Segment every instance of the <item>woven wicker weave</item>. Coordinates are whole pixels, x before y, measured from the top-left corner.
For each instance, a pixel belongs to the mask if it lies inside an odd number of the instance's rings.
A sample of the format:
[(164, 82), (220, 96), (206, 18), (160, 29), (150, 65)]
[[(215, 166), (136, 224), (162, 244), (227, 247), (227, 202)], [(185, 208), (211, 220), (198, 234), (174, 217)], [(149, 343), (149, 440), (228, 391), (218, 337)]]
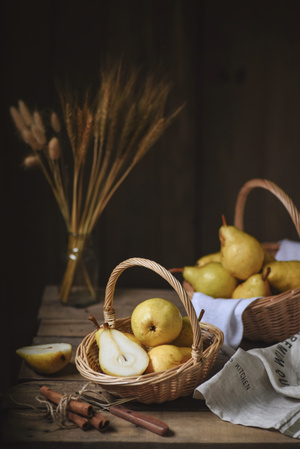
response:
[(108, 375), (101, 372), (98, 359), (98, 348), (94, 337), (95, 331), (86, 336), (77, 349), (75, 361), (77, 367), (82, 376), (94, 382), (112, 394), (126, 398), (133, 397), (143, 403), (160, 403), (191, 394), (195, 388), (205, 380), (215, 361), (223, 341), (223, 333), (215, 326), (198, 321), (193, 307), (186, 292), (180, 283), (171, 273), (160, 265), (147, 259), (133, 258), (120, 263), (113, 271), (109, 279), (106, 289), (104, 307), (104, 320), (112, 327), (122, 331), (131, 331), (131, 317), (116, 320), (113, 305), (113, 298), (117, 279), (124, 270), (130, 267), (139, 266), (147, 268), (157, 273), (169, 283), (177, 293), (184, 306), (191, 323), (193, 332), (192, 356), (190, 360), (179, 366), (160, 373), (154, 373), (137, 376), (125, 377), (117, 377)]
[[(262, 341), (268, 343), (274, 343), (282, 341), (287, 338), (300, 331), (300, 287), (277, 295), (261, 298), (250, 304), (245, 310), (242, 318), (244, 326), (244, 337), (254, 341)], [(244, 184), (238, 195), (235, 207), (234, 225), (243, 231), (244, 227), (243, 219), (244, 217), (244, 209), (247, 197), (254, 188), (262, 188), (270, 192), (278, 198), (288, 212), (300, 238), (300, 214), (292, 201), (277, 185), (270, 181), (263, 179), (253, 179)], [(280, 246), (276, 243), (264, 243), (263, 246), (267, 251), (274, 255)]]

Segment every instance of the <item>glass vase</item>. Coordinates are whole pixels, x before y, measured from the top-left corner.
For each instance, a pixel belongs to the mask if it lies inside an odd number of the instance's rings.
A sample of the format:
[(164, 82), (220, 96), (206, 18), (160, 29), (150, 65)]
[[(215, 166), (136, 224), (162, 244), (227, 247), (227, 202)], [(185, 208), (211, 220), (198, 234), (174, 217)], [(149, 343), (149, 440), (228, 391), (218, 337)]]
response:
[(59, 290), (60, 301), (64, 304), (75, 307), (86, 307), (97, 302), (97, 295), (99, 272), (99, 259), (98, 248), (95, 239), (95, 232), (87, 235), (82, 234), (68, 233), (67, 247), (64, 258), (65, 259), (61, 284)]

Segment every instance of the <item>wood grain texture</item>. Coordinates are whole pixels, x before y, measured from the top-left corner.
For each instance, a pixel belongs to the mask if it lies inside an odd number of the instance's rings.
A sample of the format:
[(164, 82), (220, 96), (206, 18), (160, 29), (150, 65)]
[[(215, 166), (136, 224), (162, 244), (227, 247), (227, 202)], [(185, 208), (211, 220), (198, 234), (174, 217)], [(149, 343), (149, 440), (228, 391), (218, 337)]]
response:
[[(59, 430), (56, 425), (44, 419), (25, 417), (26, 410), (22, 412), (15, 407), (11, 411), (10, 416), (3, 421), (4, 427), (4, 440), (7, 444), (11, 444), (24, 449), (35, 447), (55, 448), (59, 444), (68, 449), (76, 442), (76, 446), (93, 449), (100, 446), (106, 448), (136, 448), (140, 447), (153, 449), (158, 448), (184, 447), (189, 449), (198, 447), (223, 449), (231, 447), (236, 448), (271, 447), (283, 449), (297, 446), (298, 442), (276, 432), (239, 426), (224, 422), (214, 415), (201, 408), (193, 411), (184, 410), (178, 410), (170, 404), (169, 410), (152, 410), (145, 406), (147, 414), (152, 415), (168, 424), (171, 432), (165, 437), (160, 437), (139, 427), (137, 427), (106, 412), (102, 412), (111, 422), (110, 430), (100, 435), (97, 430), (91, 429), (85, 432), (79, 429)], [(15, 387), (12, 392), (12, 397), (22, 402), (37, 405), (35, 397), (38, 393), (41, 382), (33, 382)], [(69, 382), (53, 382), (46, 380), (46, 385), (59, 391), (72, 392), (80, 387), (83, 383)]]

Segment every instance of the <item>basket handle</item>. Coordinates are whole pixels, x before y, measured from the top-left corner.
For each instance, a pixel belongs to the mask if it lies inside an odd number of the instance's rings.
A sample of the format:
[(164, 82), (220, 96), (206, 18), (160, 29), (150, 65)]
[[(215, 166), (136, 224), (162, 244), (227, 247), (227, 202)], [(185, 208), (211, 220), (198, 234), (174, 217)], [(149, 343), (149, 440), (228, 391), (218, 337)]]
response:
[(256, 178), (246, 182), (239, 192), (238, 195), (235, 207), (234, 224), (238, 229), (243, 230), (244, 228), (244, 211), (246, 200), (248, 195), (254, 188), (258, 187), (263, 188), (274, 194), (281, 202), (285, 207), (289, 214), (295, 226), (297, 232), (300, 238), (300, 214), (296, 207), (288, 195), (274, 183), (268, 180)]
[(131, 267), (138, 266), (147, 268), (157, 273), (171, 285), (177, 293), (184, 306), (191, 323), (193, 334), (192, 356), (193, 362), (198, 362), (202, 358), (203, 348), (201, 330), (192, 302), (190, 301), (186, 292), (179, 281), (167, 270), (156, 262), (147, 259), (139, 258), (131, 258), (122, 262), (114, 268), (109, 278), (105, 292), (105, 298), (103, 311), (104, 315), (104, 321), (108, 323), (110, 326), (115, 327), (115, 311), (113, 307), (113, 299), (116, 282), (119, 277), (124, 270)]

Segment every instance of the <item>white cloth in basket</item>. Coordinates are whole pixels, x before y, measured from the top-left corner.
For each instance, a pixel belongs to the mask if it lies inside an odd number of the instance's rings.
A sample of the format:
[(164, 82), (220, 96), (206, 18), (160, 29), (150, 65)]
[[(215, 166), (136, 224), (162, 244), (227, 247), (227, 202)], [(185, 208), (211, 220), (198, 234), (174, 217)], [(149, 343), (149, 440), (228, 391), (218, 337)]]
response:
[[(215, 299), (201, 293), (195, 292), (192, 298), (192, 303), (195, 309), (197, 316), (199, 316), (201, 309), (205, 310), (203, 321), (214, 325), (223, 331), (224, 335), (224, 344), (221, 349), (225, 354), (231, 356), (239, 346), (243, 336), (243, 329), (242, 315), (246, 307), (252, 302), (259, 298), (243, 299), (236, 300), (232, 299), (225, 299), (221, 298)], [(276, 260), (300, 260), (300, 243), (285, 239), (280, 242), (280, 247), (276, 255)]]
[(257, 298), (245, 299), (225, 299), (221, 298), (216, 299), (198, 292), (195, 292), (192, 299), (192, 303), (194, 307), (197, 317), (203, 308), (205, 312), (203, 317), (203, 321), (217, 326), (224, 333), (224, 342), (222, 348), (221, 347), (222, 352), (229, 356), (233, 354), (238, 346), (239, 346), (243, 336), (243, 328), (242, 315), (246, 307)]
[(286, 239), (279, 242), (280, 246), (276, 254), (275, 258), (280, 261), (299, 260), (300, 260), (300, 242), (296, 242)]
[(252, 426), (267, 429), (273, 428), (288, 436), (295, 438), (300, 438), (300, 332), (294, 336), (282, 342), (266, 348), (244, 351), (240, 347), (220, 371), (213, 377), (196, 388), (194, 392), (194, 399), (205, 399), (207, 405), (211, 411), (225, 421), (246, 426)]

